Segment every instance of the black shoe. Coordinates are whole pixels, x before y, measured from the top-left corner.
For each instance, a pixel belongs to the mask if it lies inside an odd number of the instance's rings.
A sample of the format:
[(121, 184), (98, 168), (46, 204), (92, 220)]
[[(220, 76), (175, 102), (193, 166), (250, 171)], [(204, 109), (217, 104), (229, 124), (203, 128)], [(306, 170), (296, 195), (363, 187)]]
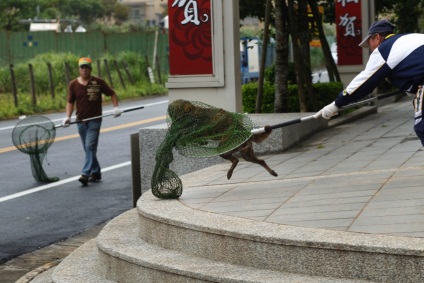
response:
[(84, 175), (80, 175), (82, 176), (77, 180), (80, 182), (85, 186), (87, 186), (88, 182), (89, 181), (88, 176)]
[(88, 180), (88, 182), (96, 182), (101, 181), (101, 174), (98, 174), (95, 173), (91, 174), (91, 175)]

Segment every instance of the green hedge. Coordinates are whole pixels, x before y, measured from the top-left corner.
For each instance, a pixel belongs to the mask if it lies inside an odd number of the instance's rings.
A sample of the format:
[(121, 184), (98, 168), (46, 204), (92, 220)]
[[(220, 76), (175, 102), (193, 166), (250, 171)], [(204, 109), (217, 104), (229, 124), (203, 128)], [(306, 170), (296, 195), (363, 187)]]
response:
[[(309, 102), (308, 109), (310, 111), (317, 111), (326, 105), (332, 102), (343, 89), (343, 84), (339, 82), (331, 82), (327, 83), (317, 83), (313, 84), (313, 90), (316, 100), (316, 105), (311, 105)], [(242, 86), (242, 95), (243, 111), (249, 113), (255, 113), (255, 108), (258, 85), (256, 81), (253, 83), (249, 83)], [(274, 85), (265, 80), (264, 85), (262, 103), (262, 113), (274, 113), (274, 104), (275, 92)], [(289, 91), (288, 112), (300, 112), (298, 93), (297, 85), (292, 84), (288, 86)]]

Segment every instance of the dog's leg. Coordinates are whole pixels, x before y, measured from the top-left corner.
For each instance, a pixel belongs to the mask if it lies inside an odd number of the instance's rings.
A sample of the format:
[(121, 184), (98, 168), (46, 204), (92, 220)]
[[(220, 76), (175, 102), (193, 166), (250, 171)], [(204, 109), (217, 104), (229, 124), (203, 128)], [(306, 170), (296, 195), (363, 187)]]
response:
[(233, 156), (232, 153), (233, 152), (228, 152), (224, 154), (221, 154), (220, 157), (221, 157), (232, 162), (232, 164), (230, 168), (227, 173), (227, 179), (229, 180), (232, 176), (233, 172), (237, 165), (239, 161), (239, 159)]
[(267, 165), (265, 161), (256, 157), (254, 151), (253, 152), (253, 147), (251, 142), (247, 142), (244, 146), (239, 148), (239, 151), (241, 155), (246, 161), (258, 164), (265, 168), (270, 174), (274, 176), (278, 176), (278, 174)]

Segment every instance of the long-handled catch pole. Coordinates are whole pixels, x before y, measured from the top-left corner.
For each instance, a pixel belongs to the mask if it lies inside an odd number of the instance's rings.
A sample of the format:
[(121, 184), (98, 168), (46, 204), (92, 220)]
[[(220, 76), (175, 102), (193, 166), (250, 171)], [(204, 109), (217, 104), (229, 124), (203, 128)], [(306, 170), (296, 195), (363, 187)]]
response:
[[(115, 115), (112, 113), (110, 114), (109, 114), (93, 117), (81, 120), (82, 121), (75, 121), (69, 123), (71, 124), (76, 124), (74, 123), (84, 122), (92, 120), (106, 117)], [(125, 109), (121, 112), (123, 113), (130, 112), (136, 110), (142, 109), (145, 107), (143, 106), (138, 106), (136, 107)], [(63, 125), (59, 124), (60, 125), (55, 125), (55, 128), (63, 127)]]
[[(379, 100), (396, 95), (402, 93), (406, 92), (402, 90), (397, 90), (392, 92), (391, 92), (377, 96), (350, 104), (340, 108), (339, 111), (345, 110), (351, 108), (361, 105), (369, 103), (374, 101)], [(273, 129), (275, 129), (299, 123), (305, 121), (310, 120), (315, 118), (313, 114), (309, 116), (303, 117), (276, 124), (269, 126)], [(251, 130), (252, 135), (253, 134), (258, 134), (266, 132), (265, 131), (265, 127), (255, 129)]]

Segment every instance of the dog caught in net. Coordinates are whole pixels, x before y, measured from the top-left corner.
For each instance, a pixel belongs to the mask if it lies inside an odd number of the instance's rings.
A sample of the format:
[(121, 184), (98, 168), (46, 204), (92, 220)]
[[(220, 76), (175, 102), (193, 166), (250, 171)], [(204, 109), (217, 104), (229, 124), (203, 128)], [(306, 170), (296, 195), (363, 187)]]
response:
[(218, 155), (226, 159), (230, 160), (233, 164), (227, 174), (228, 179), (231, 178), (232, 173), (239, 160), (231, 155), (236, 151), (239, 151), (244, 159), (248, 161), (260, 164), (273, 175), (277, 177), (277, 174), (269, 168), (263, 160), (257, 159), (253, 152), (252, 146), (252, 142), (262, 142), (271, 132), (271, 128), (259, 136), (252, 137), (253, 122), (247, 115), (239, 113), (229, 112), (198, 101), (188, 101), (179, 99), (173, 102), (168, 107), (168, 130), (164, 140), (159, 147), (156, 153), (156, 163), (151, 181), (152, 192), (156, 197), (166, 199), (175, 199), (181, 196), (182, 192), (182, 182), (175, 172), (169, 169), (169, 165), (173, 160), (172, 150), (175, 148), (182, 156), (198, 158), (210, 157)]
[(48, 177), (43, 168), (42, 165), (47, 153), (48, 149), (54, 141), (56, 132), (54, 123), (49, 119), (43, 116), (37, 115), (32, 116), (28, 116), (17, 123), (14, 128), (12, 134), (12, 141), (16, 148), (22, 152), (29, 155), (31, 164), (31, 168), (32, 174), (36, 181), (41, 182), (54, 182), (60, 179), (56, 177)]

